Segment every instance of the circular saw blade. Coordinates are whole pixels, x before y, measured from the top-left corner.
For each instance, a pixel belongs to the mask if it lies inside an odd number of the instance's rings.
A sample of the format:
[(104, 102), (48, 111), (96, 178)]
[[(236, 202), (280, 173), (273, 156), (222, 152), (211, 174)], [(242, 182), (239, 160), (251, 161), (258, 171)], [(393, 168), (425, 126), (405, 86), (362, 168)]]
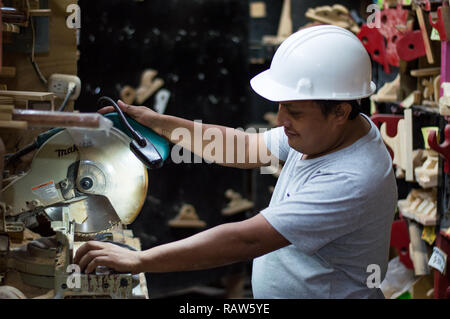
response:
[[(134, 221), (141, 209), (145, 200), (148, 184), (148, 176), (146, 167), (136, 157), (129, 148), (130, 138), (113, 127), (109, 132), (94, 130), (67, 129), (76, 145), (80, 155), (80, 163), (75, 183), (77, 190), (88, 195), (102, 195), (107, 198), (123, 224), (129, 224)], [(89, 227), (89, 218), (98, 225), (102, 215), (93, 211), (102, 208), (97, 205), (88, 206), (88, 216), (85, 226), (79, 228), (81, 232), (90, 232), (95, 228)]]
[[(82, 201), (72, 204), (69, 211), (72, 217), (78, 217), (82, 219), (79, 223), (75, 223), (75, 233), (85, 233), (83, 234), (98, 233), (110, 229), (121, 221), (107, 197), (100, 195), (91, 194)], [(85, 217), (81, 217), (82, 213), (86, 213)], [(78, 216), (75, 214), (79, 213)]]

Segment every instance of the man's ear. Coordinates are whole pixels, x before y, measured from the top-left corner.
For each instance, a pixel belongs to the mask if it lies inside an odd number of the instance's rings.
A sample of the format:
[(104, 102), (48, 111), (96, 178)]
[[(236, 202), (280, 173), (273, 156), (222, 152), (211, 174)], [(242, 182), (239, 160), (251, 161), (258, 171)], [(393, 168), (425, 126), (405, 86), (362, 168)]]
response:
[(342, 124), (346, 122), (352, 110), (352, 106), (347, 102), (343, 102), (339, 104), (338, 104), (334, 112), (338, 124)]

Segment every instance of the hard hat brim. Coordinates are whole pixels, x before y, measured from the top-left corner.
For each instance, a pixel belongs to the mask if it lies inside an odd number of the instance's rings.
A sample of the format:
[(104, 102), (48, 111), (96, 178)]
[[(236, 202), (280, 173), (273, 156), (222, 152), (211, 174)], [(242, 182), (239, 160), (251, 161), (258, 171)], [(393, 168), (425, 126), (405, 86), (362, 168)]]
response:
[(292, 92), (293, 90), (287, 87), (280, 84), (272, 79), (270, 73), (270, 69), (262, 72), (251, 79), (250, 84), (252, 88), (257, 94), (270, 101), (275, 102), (286, 101), (295, 99), (296, 101), (298, 98), (298, 93)]
[(302, 100), (355, 100), (365, 98), (373, 94), (376, 90), (376, 84), (371, 80), (369, 92), (363, 94), (344, 96), (313, 96), (305, 94), (301, 94), (297, 91), (289, 87), (283, 85), (272, 79), (271, 70), (269, 69), (262, 72), (251, 79), (250, 84), (252, 88), (257, 94), (270, 101), (275, 102), (287, 101)]

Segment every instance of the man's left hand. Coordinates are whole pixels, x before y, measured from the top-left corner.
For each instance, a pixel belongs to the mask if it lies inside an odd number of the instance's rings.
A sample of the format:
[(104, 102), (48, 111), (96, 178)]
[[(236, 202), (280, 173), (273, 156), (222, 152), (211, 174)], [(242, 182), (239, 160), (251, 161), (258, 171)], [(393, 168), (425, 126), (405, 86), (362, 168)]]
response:
[(105, 266), (120, 272), (129, 272), (136, 274), (140, 272), (141, 260), (141, 251), (134, 251), (120, 247), (114, 244), (96, 241), (89, 241), (83, 245), (78, 249), (74, 258), (74, 263), (78, 264), (82, 270), (84, 269), (86, 274), (95, 271), (97, 266)]

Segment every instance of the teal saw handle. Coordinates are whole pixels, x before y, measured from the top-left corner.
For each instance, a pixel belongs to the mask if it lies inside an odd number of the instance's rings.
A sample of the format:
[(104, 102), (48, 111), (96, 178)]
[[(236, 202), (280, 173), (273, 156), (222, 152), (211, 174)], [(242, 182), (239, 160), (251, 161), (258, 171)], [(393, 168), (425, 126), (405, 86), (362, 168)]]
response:
[[(168, 141), (159, 135), (149, 128), (141, 124), (125, 114), (124, 115), (131, 126), (143, 136), (149, 140), (155, 147), (161, 156), (164, 162), (168, 156), (169, 152), (169, 145)], [(112, 112), (114, 113), (109, 113), (103, 116), (109, 119), (113, 122), (113, 126), (129, 136), (129, 137), (133, 139), (133, 136), (129, 132), (127, 128), (123, 126), (121, 121), (117, 112)]]

